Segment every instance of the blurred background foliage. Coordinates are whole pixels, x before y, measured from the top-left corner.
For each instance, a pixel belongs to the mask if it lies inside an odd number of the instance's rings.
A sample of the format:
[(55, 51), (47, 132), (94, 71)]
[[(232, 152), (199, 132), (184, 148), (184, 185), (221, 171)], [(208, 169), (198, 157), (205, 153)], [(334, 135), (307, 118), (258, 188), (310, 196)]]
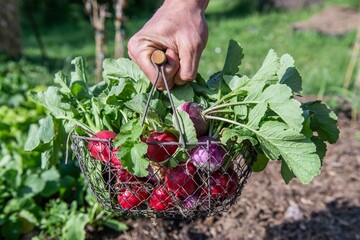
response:
[[(22, 55), (15, 58), (0, 54), (0, 226), (1, 230), (0, 238), (11, 239), (19, 239), (23, 237), (38, 239), (70, 239), (74, 236), (82, 240), (87, 233), (99, 232), (111, 229), (124, 232), (128, 227), (121, 222), (121, 217), (116, 217), (102, 209), (87, 188), (76, 161), (70, 161), (65, 165), (65, 142), (63, 149), (59, 149), (59, 160), (52, 168), (43, 168), (41, 153), (23, 151), (29, 127), (47, 114), (45, 110), (33, 102), (28, 93), (52, 84), (54, 73), (60, 70), (69, 73), (71, 66), (70, 61), (78, 55), (86, 58), (91, 79), (95, 83), (95, 48), (94, 31), (84, 10), (84, 2), (80, 0), (18, 0), (19, 13), (21, 22), (21, 35)], [(241, 67), (242, 73), (252, 76), (260, 66), (269, 49), (273, 48), (280, 54), (288, 53), (292, 55), (303, 78), (305, 95), (330, 96), (338, 95), (349, 63), (356, 34), (354, 30), (341, 36), (331, 36), (320, 34), (315, 31), (293, 31), (292, 22), (305, 20), (328, 6), (343, 5), (359, 9), (359, 0), (324, 0), (322, 4), (305, 9), (285, 10), (262, 5), (262, 1), (244, 0), (211, 0), (206, 15), (210, 31), (209, 40), (201, 59), (199, 71), (205, 78), (222, 68), (229, 39), (234, 39), (240, 42), (244, 48), (245, 58)], [(126, 20), (123, 29), (125, 36), (124, 47), (127, 40), (142, 27), (163, 1), (129, 0), (128, 5), (124, 10)], [(111, 1), (98, 1), (107, 4), (112, 15), (106, 22), (107, 53), (105, 57), (113, 57), (114, 39), (113, 10)], [(360, 103), (357, 86), (351, 85), (349, 89), (340, 93), (350, 101)], [(35, 32), (40, 36), (46, 55), (44, 59)]]
[[(290, 53), (294, 58), (304, 81), (304, 91), (308, 94), (316, 94), (320, 91), (332, 92), (330, 88), (323, 90), (324, 86), (341, 86), (349, 61), (356, 32), (350, 32), (342, 36), (327, 36), (314, 31), (295, 31), (291, 28), (293, 23), (307, 19), (327, 6), (337, 5), (348, 6), (355, 9), (359, 9), (359, 0), (326, 0), (321, 4), (305, 9), (298, 9), (287, 11), (267, 6), (261, 7), (261, 1), (241, 0), (228, 0), (225, 5), (223, 0), (211, 0), (206, 13), (210, 31), (208, 43), (203, 53), (199, 68), (199, 72), (206, 77), (220, 69), (225, 56), (228, 40), (232, 38), (240, 42), (245, 50), (245, 58), (243, 68), (244, 74), (252, 75), (259, 67), (268, 50), (274, 48), (279, 54)], [(32, 28), (29, 23), (26, 12), (31, 11), (39, 27), (39, 31), (45, 46), (48, 59), (43, 63), (52, 72), (70, 66), (69, 61), (79, 55), (86, 57), (91, 71), (95, 71), (94, 48), (94, 33), (83, 7), (83, 2), (79, 0), (41, 1), (27, 0), (20, 2), (21, 9), (23, 54), (25, 58), (33, 62), (41, 63), (41, 54)], [(127, 40), (142, 27), (161, 3), (161, 1), (130, 0), (125, 10), (126, 19), (124, 27), (125, 39)], [(113, 21), (110, 17), (106, 23), (107, 57), (113, 57), (114, 41), (114, 30)], [(112, 8), (108, 7), (113, 16)], [(110, 6), (112, 1), (107, 1)]]

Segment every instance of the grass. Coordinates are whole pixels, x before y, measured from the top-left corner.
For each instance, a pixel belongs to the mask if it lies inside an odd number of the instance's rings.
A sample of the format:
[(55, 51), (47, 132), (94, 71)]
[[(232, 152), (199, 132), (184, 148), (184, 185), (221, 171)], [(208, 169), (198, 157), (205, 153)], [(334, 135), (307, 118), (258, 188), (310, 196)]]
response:
[[(321, 10), (323, 6), (304, 10), (298, 10), (291, 12), (282, 12), (278, 11), (263, 13), (254, 12), (250, 4), (250, 9), (246, 9), (241, 5), (242, 1), (230, 0), (211, 0), (206, 13), (210, 31), (208, 43), (203, 53), (198, 71), (206, 78), (222, 68), (224, 61), (229, 39), (234, 39), (240, 42), (244, 49), (245, 57), (241, 69), (242, 73), (250, 76), (254, 74), (260, 66), (269, 49), (273, 49), (280, 55), (287, 53), (292, 55), (303, 78), (305, 94), (331, 93), (331, 86), (341, 86), (344, 78), (351, 54), (351, 46), (355, 37), (355, 31), (340, 37), (334, 37), (322, 35), (312, 31), (302, 32), (294, 32), (291, 27), (292, 23), (307, 19), (315, 13)], [(41, 28), (43, 40), (50, 60), (47, 64), (52, 72), (62, 69), (69, 70), (69, 61), (74, 57), (79, 55), (84, 56), (88, 60), (90, 71), (94, 72), (95, 67), (94, 50), (94, 38), (92, 29), (86, 19), (81, 19), (77, 21), (69, 22), (49, 28)], [(26, 34), (23, 39), (25, 56), (30, 59), (40, 59), (40, 54), (31, 31), (25, 29)], [(131, 17), (126, 24), (126, 34), (128, 38), (138, 31), (149, 17)], [(110, 20), (107, 25), (108, 33), (108, 57), (112, 57), (113, 45), (113, 27)], [(339, 4), (357, 7), (359, 1), (351, 0), (325, 1), (325, 6)]]

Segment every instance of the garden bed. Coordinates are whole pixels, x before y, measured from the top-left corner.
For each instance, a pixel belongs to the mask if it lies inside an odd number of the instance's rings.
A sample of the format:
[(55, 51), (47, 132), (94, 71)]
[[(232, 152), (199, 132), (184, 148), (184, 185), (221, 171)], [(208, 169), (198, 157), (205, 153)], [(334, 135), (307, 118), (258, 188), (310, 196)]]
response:
[(359, 175), (360, 165), (360, 140), (356, 138), (355, 134), (360, 132), (359, 123), (352, 124), (345, 111), (339, 112), (340, 140), (334, 145), (328, 146), (328, 153), (324, 161), (324, 166), (320, 176), (316, 177), (310, 185), (303, 185), (297, 181), (292, 181), (289, 185), (285, 185), (279, 173), (281, 165), (276, 162), (271, 162), (264, 172), (252, 174), (239, 199), (238, 203), (233, 206), (228, 213), (219, 216), (185, 222), (180, 220), (156, 219), (155, 224), (149, 219), (123, 219), (130, 228), (126, 233), (118, 234), (107, 230), (96, 234), (90, 234), (89, 239), (206, 239), (360, 239), (360, 233), (358, 229), (360, 222), (360, 193), (359, 189), (360, 179)]

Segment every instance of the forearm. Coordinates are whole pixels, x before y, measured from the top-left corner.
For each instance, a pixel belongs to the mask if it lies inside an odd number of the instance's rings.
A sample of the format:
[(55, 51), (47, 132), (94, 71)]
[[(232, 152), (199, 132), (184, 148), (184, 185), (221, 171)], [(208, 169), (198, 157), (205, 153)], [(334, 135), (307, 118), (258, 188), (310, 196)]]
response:
[(206, 9), (210, 0), (164, 0), (164, 4), (178, 5), (182, 5), (186, 4), (188, 6), (193, 6), (202, 10), (203, 12)]

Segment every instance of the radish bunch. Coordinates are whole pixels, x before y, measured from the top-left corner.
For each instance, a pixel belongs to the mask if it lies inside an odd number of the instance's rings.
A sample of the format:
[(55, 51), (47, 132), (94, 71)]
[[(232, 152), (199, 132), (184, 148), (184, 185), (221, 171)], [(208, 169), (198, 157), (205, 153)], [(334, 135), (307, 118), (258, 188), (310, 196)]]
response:
[[(74, 151), (84, 167), (83, 172), (88, 176), (90, 188), (103, 199), (112, 194), (112, 203), (118, 203), (120, 209), (152, 209), (158, 212), (183, 206), (187, 209), (201, 209), (214, 205), (225, 206), (227, 200), (239, 193), (239, 183), (244, 184), (251, 170), (264, 170), (271, 159), (281, 161), (281, 175), (286, 183), (297, 177), (302, 184), (308, 184), (320, 173), (327, 144), (334, 144), (340, 136), (335, 113), (319, 100), (304, 102), (300, 102), (298, 97), (302, 95), (302, 79), (294, 64), (294, 60), (288, 53), (280, 56), (273, 50), (269, 51), (259, 70), (250, 77), (245, 75), (240, 68), (244, 56), (242, 46), (237, 42), (231, 39), (223, 68), (204, 80), (199, 73), (194, 80), (181, 86), (176, 86), (170, 91), (157, 91), (149, 96), (150, 83), (137, 65), (128, 59), (105, 59), (103, 63), (103, 81), (93, 86), (88, 86), (85, 60), (79, 57), (71, 61), (75, 68), (68, 78), (63, 72), (56, 75), (55, 86), (49, 86), (46, 91), (32, 92), (32, 97), (49, 111), (49, 116), (39, 121), (38, 132), (31, 131), (25, 148), (29, 151), (43, 149), (49, 159), (58, 158), (58, 151), (68, 139), (63, 131), (74, 134)], [(86, 144), (82, 144), (85, 136), (91, 137)], [(243, 158), (245, 163), (238, 163), (238, 159)], [(85, 166), (96, 163), (96, 168)], [(98, 184), (103, 179), (105, 184)], [(98, 187), (104, 185), (108, 188)], [(103, 171), (96, 175), (99, 170)]]
[(229, 168), (222, 168), (227, 158), (227, 151), (225, 147), (219, 143), (218, 139), (206, 136), (208, 132), (209, 124), (201, 114), (203, 109), (196, 103), (191, 102), (181, 104), (177, 110), (186, 112), (194, 125), (199, 144), (185, 149), (187, 158), (180, 162), (177, 162), (175, 166), (170, 164), (177, 152), (181, 150), (179, 143), (179, 137), (172, 131), (165, 130), (160, 132), (154, 130), (143, 134), (140, 141), (147, 144), (146, 154), (143, 156), (149, 161), (148, 176), (142, 177), (136, 176), (128, 171), (121, 163), (122, 160), (118, 157), (118, 151), (122, 149), (121, 146), (114, 149), (109, 149), (109, 144), (106, 140), (115, 140), (118, 134), (106, 130), (96, 133), (88, 143), (88, 148), (92, 157), (104, 164), (108, 164), (116, 173), (115, 191), (117, 195), (117, 202), (122, 209), (131, 210), (138, 209), (145, 206), (155, 211), (162, 211), (180, 206), (189, 209), (196, 207), (202, 202), (211, 200), (220, 201), (232, 196), (236, 193), (238, 176), (237, 173)]

